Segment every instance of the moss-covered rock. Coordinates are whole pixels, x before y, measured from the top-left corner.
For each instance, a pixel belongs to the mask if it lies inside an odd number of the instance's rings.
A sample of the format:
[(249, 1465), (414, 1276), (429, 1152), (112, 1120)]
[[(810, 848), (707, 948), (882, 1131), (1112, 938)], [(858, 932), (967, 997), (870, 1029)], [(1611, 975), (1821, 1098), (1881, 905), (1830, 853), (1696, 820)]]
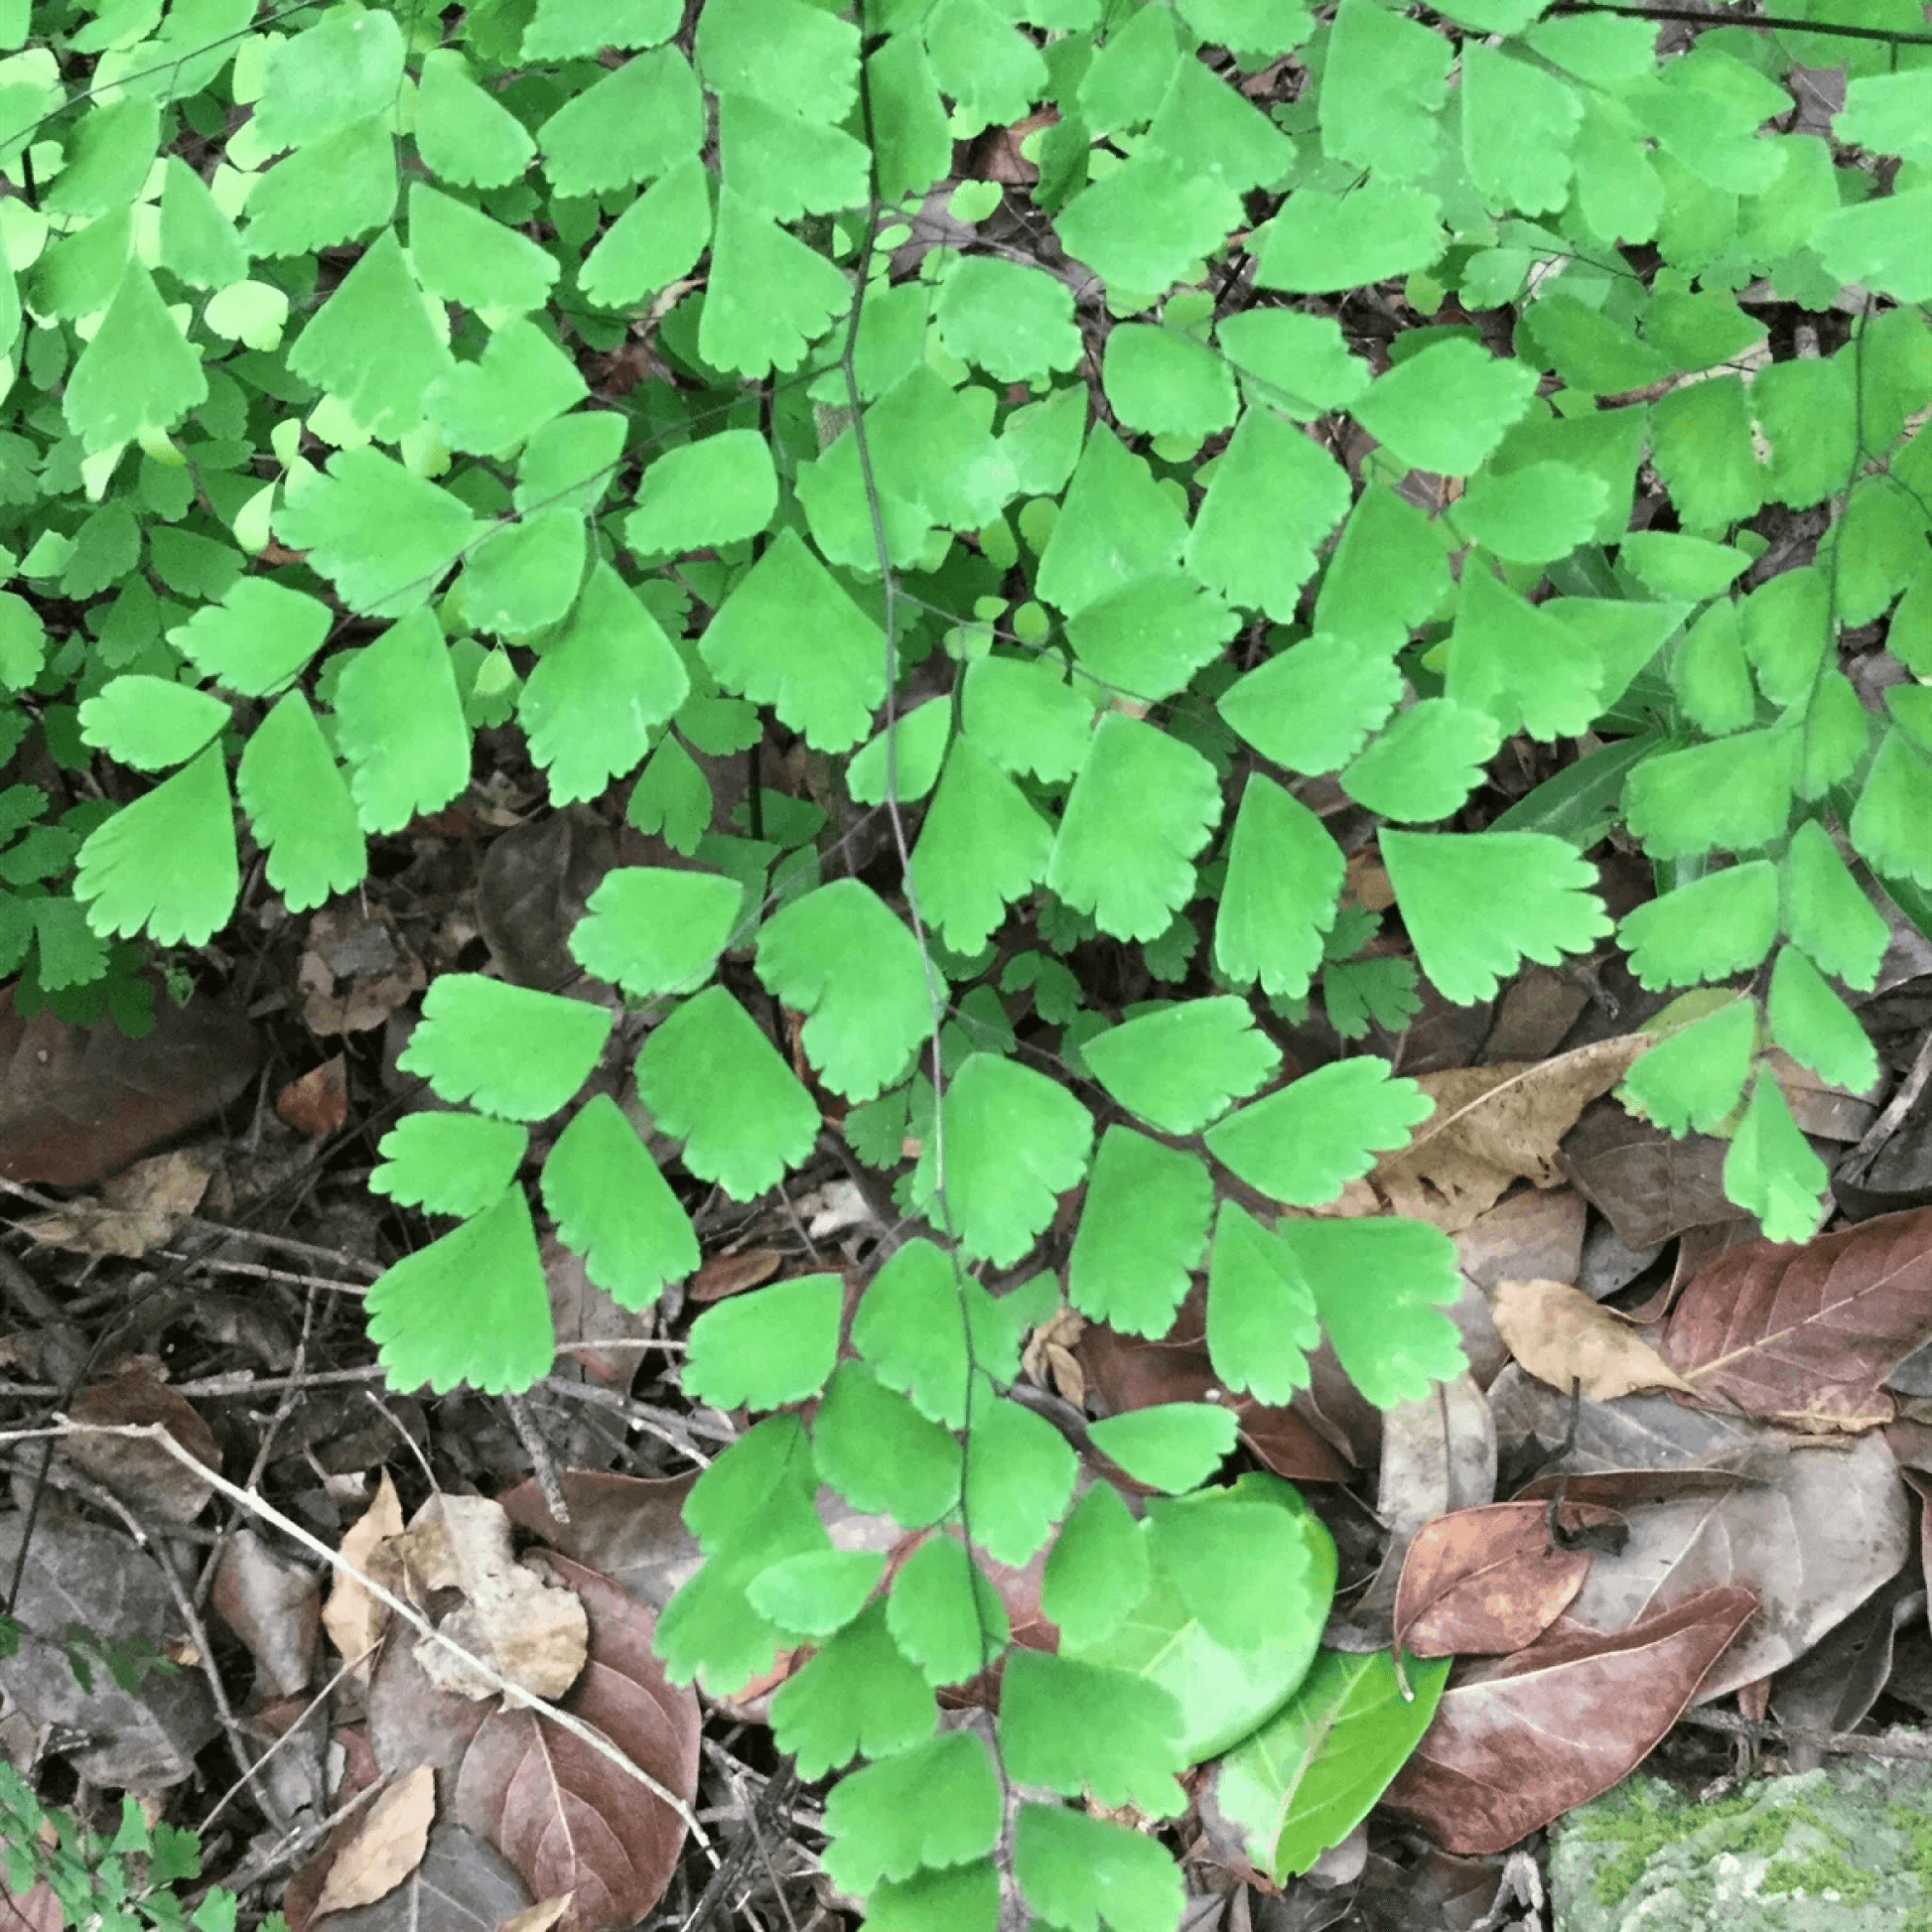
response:
[(1914, 1761), (1865, 1760), (1795, 1775), (1757, 1780), (1727, 1799), (1701, 1805), (1665, 1783), (1640, 1774), (1568, 1817), (1557, 1831), (1551, 1863), (1556, 1932), (1932, 1932), (1932, 1765)]

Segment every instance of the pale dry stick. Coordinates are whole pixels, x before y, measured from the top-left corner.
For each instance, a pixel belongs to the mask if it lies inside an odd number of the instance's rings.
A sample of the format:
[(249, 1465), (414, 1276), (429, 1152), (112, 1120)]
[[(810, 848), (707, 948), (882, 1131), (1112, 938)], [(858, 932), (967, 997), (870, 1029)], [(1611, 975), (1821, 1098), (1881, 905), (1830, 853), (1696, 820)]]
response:
[(423, 1614), (284, 1513), (203, 1464), (160, 1425), (77, 1425), (59, 1415), (49, 1426), (27, 1430), (0, 1432), (0, 1443), (63, 1438), (83, 1433), (155, 1444), (218, 1493), (288, 1537), (358, 1586), (419, 1634), (462, 1661), (513, 1707), (529, 1709), (541, 1715), (650, 1791), (677, 1815), (715, 1865), (719, 1856), (689, 1804), (634, 1762), (596, 1727), (518, 1686), (434, 1625)]
[[(328, 1682), (315, 1695), (297, 1718), (282, 1730), (255, 1761), (254, 1769), (259, 1771), (275, 1753), (301, 1732), (303, 1725), (333, 1694), (345, 1677), (373, 1652), (353, 1660), (345, 1660)], [(196, 1828), (197, 1836), (205, 1840), (215, 1819), (246, 1785), (247, 1780), (237, 1780), (219, 1798)]]
[(526, 1398), (520, 1394), (508, 1393), (502, 1399), (520, 1444), (532, 1462), (533, 1475), (546, 1508), (554, 1522), (568, 1527), (571, 1519), (556, 1466)]
[(1876, 1758), (1925, 1761), (1932, 1760), (1932, 1736), (1897, 1732), (1874, 1735), (1842, 1731), (1820, 1731), (1770, 1721), (1754, 1721), (1726, 1711), (1695, 1709), (1683, 1712), (1677, 1722), (1758, 1741), (1795, 1741), (1809, 1743), (1828, 1752)]

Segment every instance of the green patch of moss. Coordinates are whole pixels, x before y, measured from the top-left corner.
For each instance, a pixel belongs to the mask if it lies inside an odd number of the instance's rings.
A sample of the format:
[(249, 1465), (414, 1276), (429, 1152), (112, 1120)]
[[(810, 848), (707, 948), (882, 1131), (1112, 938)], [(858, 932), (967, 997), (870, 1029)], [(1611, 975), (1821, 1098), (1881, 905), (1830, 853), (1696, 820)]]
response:
[(1787, 1831), (1797, 1815), (1797, 1801), (1766, 1811), (1755, 1789), (1701, 1805), (1687, 1800), (1659, 1804), (1656, 1793), (1668, 1787), (1638, 1785), (1631, 1790), (1628, 1809), (1619, 1815), (1586, 1813), (1578, 1819), (1584, 1838), (1618, 1841), (1621, 1849), (1598, 1869), (1593, 1885), (1599, 1902), (1607, 1907), (1625, 1897), (1655, 1852), (1684, 1838), (1689, 1831), (1736, 1820), (1742, 1822), (1733, 1842), (1736, 1849), (1772, 1856), (1782, 1851)]
[(1838, 1849), (1815, 1855), (1808, 1860), (1776, 1859), (1767, 1865), (1762, 1886), (1767, 1893), (1792, 1893), (1814, 1897), (1831, 1894), (1855, 1903), (1870, 1896), (1877, 1887), (1876, 1874), (1851, 1865)]

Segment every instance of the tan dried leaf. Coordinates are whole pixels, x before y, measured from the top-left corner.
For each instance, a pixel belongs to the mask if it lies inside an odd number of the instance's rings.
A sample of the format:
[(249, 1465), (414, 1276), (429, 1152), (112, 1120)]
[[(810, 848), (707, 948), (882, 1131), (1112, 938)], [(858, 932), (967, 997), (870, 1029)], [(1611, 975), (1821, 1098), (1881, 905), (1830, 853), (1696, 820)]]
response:
[(1619, 1316), (1575, 1288), (1552, 1280), (1499, 1282), (1490, 1297), (1497, 1328), (1521, 1366), (1532, 1376), (1567, 1395), (1580, 1378), (1584, 1394), (1597, 1401), (1609, 1401), (1638, 1390), (1667, 1389), (1690, 1393), (1693, 1389)]
[(560, 1921), (573, 1903), (576, 1894), (573, 1890), (538, 1902), (500, 1921), (493, 1932), (546, 1932)]
[(435, 1772), (427, 1765), (408, 1772), (374, 1798), (360, 1824), (338, 1852), (316, 1904), (312, 1919), (369, 1904), (386, 1895), (412, 1873), (423, 1860), (436, 1810)]
[(1424, 1220), (1452, 1235), (1467, 1227), (1520, 1178), (1547, 1189), (1562, 1178), (1555, 1160), (1557, 1146), (1587, 1104), (1613, 1087), (1650, 1042), (1646, 1035), (1632, 1035), (1600, 1041), (1543, 1061), (1454, 1068), (1419, 1076), (1419, 1085), (1436, 1103), (1436, 1113), (1418, 1128), (1408, 1147), (1381, 1160), (1370, 1177), (1386, 1200), (1386, 1211)]
[[(388, 1622), (389, 1611), (371, 1595), (356, 1576), (338, 1569), (321, 1618), (334, 1646), (363, 1682), (367, 1681), (372, 1655)], [(399, 1499), (387, 1470), (383, 1470), (376, 1494), (363, 1514), (343, 1536), (339, 1554), (356, 1571), (368, 1574), (378, 1544), (403, 1534), (404, 1526)]]
[(211, 1142), (141, 1160), (101, 1183), (98, 1198), (77, 1197), (57, 1210), (21, 1222), (22, 1230), (45, 1244), (96, 1255), (139, 1258), (170, 1241), (200, 1204), (220, 1157)]

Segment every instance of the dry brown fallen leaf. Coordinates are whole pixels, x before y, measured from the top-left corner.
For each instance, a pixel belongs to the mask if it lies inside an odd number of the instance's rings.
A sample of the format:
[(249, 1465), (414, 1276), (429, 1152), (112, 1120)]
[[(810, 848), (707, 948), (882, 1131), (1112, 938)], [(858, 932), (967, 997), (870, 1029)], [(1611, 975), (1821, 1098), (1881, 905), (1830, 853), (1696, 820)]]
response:
[(218, 1162), (218, 1151), (212, 1143), (174, 1151), (137, 1162), (101, 1183), (98, 1198), (75, 1197), (61, 1208), (21, 1222), (21, 1229), (42, 1243), (96, 1255), (139, 1258), (170, 1241), (200, 1204)]
[[(322, 1614), (323, 1625), (335, 1647), (364, 1684), (368, 1681), (372, 1656), (390, 1614), (347, 1571), (335, 1571), (330, 1593)], [(360, 1518), (343, 1536), (339, 1554), (356, 1570), (368, 1575), (377, 1547), (387, 1539), (403, 1535), (404, 1525), (399, 1499), (387, 1470), (382, 1471), (376, 1495)]]
[[(1410, 1544), (1395, 1600), (1393, 1639), (1419, 1656), (1508, 1654), (1533, 1644), (1577, 1596), (1593, 1559), (1588, 1548), (1563, 1549), (1552, 1542), (1545, 1503), (1505, 1502), (1452, 1511), (1426, 1524)], [(1571, 1530), (1616, 1521), (1617, 1512), (1598, 1505), (1564, 1504), (1559, 1516)]]
[(1562, 1176), (1555, 1160), (1558, 1145), (1587, 1104), (1612, 1088), (1651, 1041), (1643, 1035), (1629, 1035), (1597, 1042), (1542, 1061), (1452, 1068), (1419, 1076), (1418, 1084), (1436, 1103), (1436, 1112), (1417, 1129), (1407, 1148), (1380, 1160), (1370, 1178), (1395, 1213), (1428, 1221), (1450, 1235), (1459, 1232), (1495, 1203), (1516, 1180), (1526, 1178), (1542, 1189), (1556, 1185)]
[(1615, 1633), (1591, 1629), (1562, 1617), (1538, 1642), (1508, 1657), (1459, 1666), (1428, 1731), (1385, 1795), (1390, 1806), (1417, 1817), (1445, 1849), (1469, 1857), (1505, 1852), (1531, 1832), (1612, 1787), (1640, 1763), (1679, 1717), (1717, 1660), (1757, 1608), (1755, 1591), (1728, 1585), (1710, 1589)]
[(313, 1919), (372, 1903), (394, 1889), (422, 1863), (436, 1811), (435, 1772), (426, 1765), (405, 1774), (373, 1799), (358, 1826), (337, 1853), (313, 1912)]
[(276, 1096), (276, 1112), (289, 1126), (318, 1142), (345, 1126), (347, 1115), (346, 1057), (341, 1052), (285, 1085)]
[[(221, 1461), (220, 1449), (207, 1423), (185, 1397), (167, 1384), (161, 1362), (152, 1356), (131, 1356), (79, 1393), (69, 1412), (72, 1423), (106, 1428), (158, 1423), (199, 1461), (218, 1471)], [(157, 1443), (79, 1429), (63, 1440), (67, 1458), (113, 1490), (177, 1522), (188, 1523), (201, 1513), (213, 1489)]]
[(1643, 1342), (1627, 1322), (1581, 1291), (1556, 1281), (1501, 1281), (1491, 1293), (1491, 1307), (1499, 1332), (1522, 1367), (1539, 1380), (1566, 1394), (1579, 1379), (1586, 1394), (1595, 1401), (1608, 1401), (1644, 1389), (1669, 1389), (1690, 1394), (1692, 1388), (1656, 1351)]
[(1809, 1433), (1858, 1432), (1885, 1425), (1896, 1415), (1895, 1399), (1883, 1387), (1889, 1371), (1932, 1336), (1932, 1206), (1875, 1218), (1803, 1245), (1757, 1242), (1725, 1252), (1701, 1270), (1683, 1291), (1665, 1330), (1665, 1349), (1695, 1393)]

